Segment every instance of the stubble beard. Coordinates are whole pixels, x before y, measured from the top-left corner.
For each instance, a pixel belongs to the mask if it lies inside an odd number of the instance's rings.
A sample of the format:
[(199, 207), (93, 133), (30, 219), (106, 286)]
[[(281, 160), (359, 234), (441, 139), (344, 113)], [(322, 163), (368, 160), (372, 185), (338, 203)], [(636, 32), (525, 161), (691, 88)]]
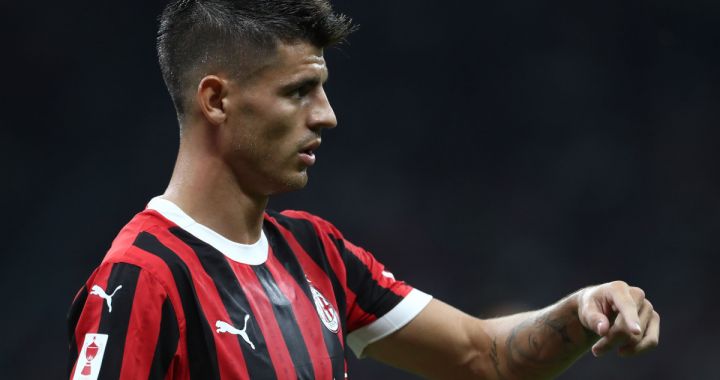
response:
[(309, 180), (307, 170), (307, 168), (298, 173), (297, 173), (291, 177), (285, 179), (285, 180), (277, 191), (273, 192), (271, 195), (291, 192), (301, 190), (306, 187)]

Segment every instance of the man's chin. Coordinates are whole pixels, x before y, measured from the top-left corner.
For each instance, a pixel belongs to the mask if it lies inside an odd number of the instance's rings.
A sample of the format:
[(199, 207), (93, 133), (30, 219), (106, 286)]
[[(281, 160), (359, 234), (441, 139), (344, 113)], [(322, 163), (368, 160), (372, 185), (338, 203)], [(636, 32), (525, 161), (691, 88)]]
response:
[(279, 194), (300, 190), (304, 188), (307, 184), (309, 179), (308, 178), (307, 171), (303, 169), (303, 171), (285, 179), (270, 195)]

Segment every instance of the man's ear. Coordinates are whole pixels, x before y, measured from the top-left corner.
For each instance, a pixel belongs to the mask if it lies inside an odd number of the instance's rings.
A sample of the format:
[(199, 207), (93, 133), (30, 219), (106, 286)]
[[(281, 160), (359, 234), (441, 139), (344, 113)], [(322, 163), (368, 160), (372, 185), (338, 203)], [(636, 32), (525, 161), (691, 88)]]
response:
[(225, 105), (223, 99), (227, 96), (228, 84), (224, 79), (214, 75), (207, 75), (199, 83), (196, 95), (196, 99), (202, 113), (207, 121), (214, 125), (219, 125), (223, 123), (227, 117)]

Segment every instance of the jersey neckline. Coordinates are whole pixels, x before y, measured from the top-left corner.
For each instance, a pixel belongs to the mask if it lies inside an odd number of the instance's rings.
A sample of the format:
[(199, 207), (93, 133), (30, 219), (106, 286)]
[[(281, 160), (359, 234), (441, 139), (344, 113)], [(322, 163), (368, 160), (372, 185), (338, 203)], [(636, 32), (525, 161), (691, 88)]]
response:
[(146, 209), (153, 210), (161, 214), (162, 216), (214, 248), (230, 259), (239, 263), (250, 265), (261, 265), (267, 261), (269, 244), (266, 236), (264, 230), (261, 230), (261, 235), (259, 240), (252, 244), (243, 244), (230, 240), (208, 227), (197, 222), (183, 211), (180, 207), (168, 200), (160, 197), (154, 197), (148, 204)]

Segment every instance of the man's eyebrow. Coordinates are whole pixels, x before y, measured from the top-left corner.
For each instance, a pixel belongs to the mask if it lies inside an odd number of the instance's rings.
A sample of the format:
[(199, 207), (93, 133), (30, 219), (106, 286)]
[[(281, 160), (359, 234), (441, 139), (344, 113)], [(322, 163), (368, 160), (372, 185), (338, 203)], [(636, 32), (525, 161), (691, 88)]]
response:
[(325, 75), (324, 81), (320, 75), (314, 75), (310, 76), (303, 76), (290, 82), (283, 86), (283, 89), (291, 90), (292, 89), (299, 88), (307, 86), (314, 86), (324, 84), (329, 80), (329, 76)]

